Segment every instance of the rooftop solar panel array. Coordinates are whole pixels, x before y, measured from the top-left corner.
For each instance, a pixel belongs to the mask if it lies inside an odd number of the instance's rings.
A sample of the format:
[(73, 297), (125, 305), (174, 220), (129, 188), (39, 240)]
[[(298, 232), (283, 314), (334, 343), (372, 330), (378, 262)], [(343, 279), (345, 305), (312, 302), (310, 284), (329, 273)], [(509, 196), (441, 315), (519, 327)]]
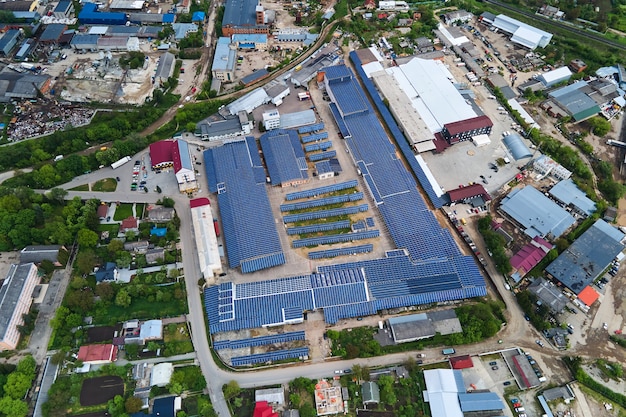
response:
[(352, 255), (372, 252), (373, 248), (373, 244), (367, 244), (363, 245), (359, 245), (344, 248), (330, 249), (318, 251), (313, 251), (308, 253), (308, 257), (313, 260), (315, 259), (332, 258), (340, 256), (348, 255)]
[(327, 223), (323, 223), (311, 225), (287, 228), (287, 235), (296, 235), (308, 233), (314, 233), (334, 230), (343, 229), (350, 229), (350, 220), (344, 220), (342, 221), (333, 222)]
[(319, 161), (332, 158), (336, 156), (336, 151), (332, 150), (333, 151), (329, 151), (318, 153), (308, 155), (308, 159), (312, 162)]
[(361, 61), (356, 52), (350, 52), (350, 58), (355, 64), (356, 70), (363, 84), (367, 90), (373, 102), (383, 118), (390, 132), (395, 139), (400, 151), (402, 152), (409, 166), (419, 181), (435, 208), (439, 208), (448, 203), (446, 195), (439, 197), (435, 191), (422, 168), (416, 160), (410, 145), (397, 125), (387, 106), (383, 102), (373, 83), (367, 76), (361, 65)]
[(295, 332), (291, 332), (273, 335), (235, 340), (228, 340), (216, 341), (212, 344), (215, 350), (232, 349), (236, 349), (250, 347), (254, 347), (272, 344), (283, 343), (293, 341), (305, 340), (305, 331), (297, 331)]
[(313, 142), (317, 142), (324, 139), (328, 139), (329, 135), (328, 132), (321, 132), (319, 133), (315, 133), (310, 135), (304, 136), (301, 137), (301, 142), (305, 144)]
[(338, 243), (349, 242), (357, 240), (361, 240), (379, 237), (379, 230), (370, 230), (368, 231), (330, 235), (300, 239), (292, 241), (292, 247), (297, 248), (309, 246), (324, 245)]
[(324, 123), (319, 123), (315, 124), (301, 127), (297, 130), (299, 134), (304, 134), (312, 132), (316, 132), (322, 130), (324, 130), (325, 127)]
[(280, 206), (281, 212), (286, 212), (295, 210), (299, 210), (323, 206), (328, 205), (341, 203), (358, 201), (363, 199), (363, 192), (354, 192), (354, 193), (335, 196), (300, 202), (284, 204)]
[(278, 185), (308, 178), (305, 156), (301, 146), (300, 141), (295, 131), (278, 129), (266, 133), (261, 136), (260, 141), (264, 155), (272, 185)]
[(261, 160), (256, 140), (254, 137), (246, 137), (246, 141), (248, 148), (255, 179), (257, 184), (263, 184), (266, 182), (266, 178), (265, 169)]
[(331, 141), (326, 141), (325, 142), (321, 142), (313, 143), (306, 145), (304, 147), (305, 152), (312, 152), (322, 150), (320, 151), (325, 151), (333, 146)]
[(327, 218), (352, 214), (355, 214), (361, 212), (366, 212), (368, 209), (368, 204), (362, 204), (360, 205), (341, 208), (324, 210), (308, 212), (283, 216), (283, 223), (290, 223), (311, 220)]
[(329, 107), (330, 107), (333, 117), (336, 123), (342, 138), (350, 138), (351, 134), (341, 115), (337, 106), (335, 103), (330, 103)]
[(238, 141), (205, 151), (205, 168), (209, 183), (218, 193), (218, 203), (221, 215), (228, 262), (231, 269), (241, 266), (242, 272), (246, 273), (286, 263), (284, 257), (264, 184), (258, 184), (253, 171), (252, 160), (246, 141)]
[(305, 347), (286, 350), (282, 350), (258, 354), (230, 358), (232, 366), (242, 366), (281, 360), (304, 357), (308, 357), (309, 349)]

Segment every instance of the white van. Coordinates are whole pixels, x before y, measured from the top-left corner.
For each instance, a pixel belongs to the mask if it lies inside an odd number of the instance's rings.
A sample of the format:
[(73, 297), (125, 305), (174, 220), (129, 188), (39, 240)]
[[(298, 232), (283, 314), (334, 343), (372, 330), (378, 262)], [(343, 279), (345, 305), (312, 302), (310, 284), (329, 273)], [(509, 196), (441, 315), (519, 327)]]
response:
[(523, 407), (517, 407), (519, 408), (515, 408), (515, 410), (517, 413), (521, 413), (525, 411), (525, 408)]

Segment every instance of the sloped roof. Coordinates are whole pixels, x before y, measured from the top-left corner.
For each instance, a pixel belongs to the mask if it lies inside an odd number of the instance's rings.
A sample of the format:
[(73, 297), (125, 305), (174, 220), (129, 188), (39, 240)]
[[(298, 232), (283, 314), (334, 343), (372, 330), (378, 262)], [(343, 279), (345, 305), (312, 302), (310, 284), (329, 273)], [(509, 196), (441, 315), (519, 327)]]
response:
[(363, 403), (380, 403), (380, 393), (378, 385), (372, 381), (365, 381), (361, 386), (362, 399)]
[(522, 273), (522, 276), (527, 273), (541, 261), (546, 256), (548, 251), (553, 247), (550, 243), (538, 236), (535, 236), (532, 241), (523, 247), (511, 258), (510, 262), (512, 267)]
[(520, 135), (514, 132), (508, 135), (503, 138), (503, 142), (513, 158), (516, 160), (532, 157), (532, 153), (523, 141)]
[(122, 220), (121, 224), (120, 229), (122, 232), (129, 229), (134, 229), (138, 227), (138, 222), (137, 218), (131, 216), (127, 218), (123, 220)]
[(458, 396), (462, 411), (465, 413), (475, 411), (484, 411), (501, 410), (505, 408), (503, 401), (500, 398), (495, 392), (481, 392), (477, 393), (459, 393)]
[(172, 155), (174, 170), (177, 174), (180, 170), (185, 169), (193, 171), (193, 166), (191, 161), (191, 157), (188, 142), (181, 140), (176, 140), (172, 148)]
[(481, 196), (486, 201), (492, 200), (487, 191), (484, 189), (483, 185), (475, 183), (471, 185), (447, 191), (451, 202), (457, 202), (465, 200), (472, 197)]
[(141, 324), (140, 331), (140, 339), (145, 340), (152, 339), (150, 340), (158, 339), (162, 338), (163, 329), (163, 325), (161, 320), (149, 320)]
[(78, 353), (78, 360), (86, 363), (90, 362), (115, 361), (117, 356), (117, 352), (118, 348), (111, 344), (97, 344), (95, 345), (81, 346)]
[(444, 126), (448, 132), (452, 136), (468, 131), (482, 128), (487, 127), (492, 127), (493, 123), (489, 117), (485, 115), (475, 117), (446, 124)]
[(277, 413), (273, 411), (272, 407), (270, 406), (269, 405), (267, 401), (258, 401), (260, 402), (256, 402), (253, 414), (253, 417), (278, 417)]
[(150, 155), (151, 163), (153, 167), (165, 163), (173, 163), (172, 149), (174, 142), (173, 140), (163, 140), (150, 144)]
[(599, 298), (599, 295), (591, 286), (587, 285), (578, 295), (578, 297), (585, 305), (590, 306)]
[(463, 355), (461, 356), (451, 357), (449, 360), (452, 368), (455, 369), (462, 369), (471, 368), (473, 367), (473, 363), (471, 357), (468, 355)]
[(594, 201), (588, 198), (586, 194), (576, 186), (576, 184), (570, 179), (563, 180), (556, 184), (549, 192), (553, 196), (565, 204), (573, 206), (580, 211), (588, 215), (590, 215), (596, 211), (596, 205)]

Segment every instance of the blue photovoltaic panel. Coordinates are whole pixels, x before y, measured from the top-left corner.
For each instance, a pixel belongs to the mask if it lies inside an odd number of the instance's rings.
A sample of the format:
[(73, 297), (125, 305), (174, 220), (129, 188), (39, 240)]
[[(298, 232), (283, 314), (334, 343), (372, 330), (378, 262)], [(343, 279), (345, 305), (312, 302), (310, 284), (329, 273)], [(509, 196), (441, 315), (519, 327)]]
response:
[(342, 138), (350, 138), (351, 134), (341, 115), (337, 106), (335, 103), (330, 103), (329, 107), (339, 129), (339, 132)]
[(373, 244), (364, 244), (366, 245), (361, 245), (343, 248), (322, 250), (320, 251), (313, 251), (308, 253), (309, 259), (315, 259), (332, 258), (340, 256), (348, 255), (352, 255), (371, 252), (373, 249)]
[(350, 228), (350, 220), (340, 221), (327, 223), (323, 223), (305, 226), (301, 226), (297, 227), (287, 228), (287, 235), (296, 235), (300, 234), (321, 232), (340, 229), (346, 229)]
[(363, 192), (354, 192), (354, 193), (335, 196), (300, 202), (283, 204), (280, 207), (281, 212), (286, 212), (295, 210), (299, 210), (341, 203), (358, 201), (363, 199)]
[(316, 197), (320, 195), (342, 190), (350, 188), (355, 188), (358, 184), (358, 180), (352, 180), (346, 182), (335, 184), (297, 192), (286, 194), (286, 200), (290, 201), (300, 199), (312, 197)]
[(368, 230), (370, 231), (329, 235), (296, 240), (292, 241), (292, 247), (297, 248), (308, 246), (331, 244), (337, 243), (348, 242), (356, 240), (360, 240), (378, 237), (380, 232), (377, 230)]
[(374, 219), (370, 217), (369, 217), (365, 219), (367, 227), (373, 227), (375, 226)]
[(346, 215), (353, 214), (360, 212), (364, 212), (368, 210), (368, 204), (362, 204), (360, 205), (341, 208), (324, 210), (307, 212), (291, 215), (287, 215), (283, 217), (283, 223), (289, 223), (311, 220), (327, 218)]
[(310, 134), (312, 135), (302, 136), (301, 139), (302, 143), (307, 144), (307, 143), (316, 142), (321, 140), (326, 139), (329, 137), (328, 132), (319, 132), (321, 133)]
[(218, 193), (218, 203), (222, 220), (223, 235), (226, 245), (226, 252), (229, 266), (233, 268), (241, 266), (243, 272), (250, 272), (286, 263), (284, 257), (264, 184), (258, 184), (254, 174), (249, 149), (245, 141), (238, 141), (205, 151), (205, 165), (213, 165), (206, 172), (214, 177), (210, 181)]
[(308, 159), (313, 162), (315, 161), (319, 161), (324, 159), (328, 159), (332, 158), (336, 156), (336, 151), (332, 150), (333, 151), (329, 151), (313, 154), (308, 155)]
[(265, 169), (262, 163), (256, 141), (254, 137), (246, 137), (246, 141), (249, 151), (250, 158), (254, 173), (254, 177), (257, 184), (264, 184), (266, 181)]
[(272, 185), (278, 185), (295, 181), (303, 180), (308, 178), (306, 162), (302, 163), (299, 159), (304, 160), (304, 154), (297, 135), (295, 131), (278, 129), (268, 132), (262, 135), (260, 139), (261, 147), (263, 151)]
[(283, 350), (264, 353), (231, 358), (231, 362), (232, 366), (242, 366), (281, 360), (297, 358), (303, 357), (307, 357), (309, 353), (309, 349), (305, 347), (303, 348), (299, 348), (287, 350)]
[(215, 350), (230, 349), (238, 349), (248, 347), (254, 347), (272, 344), (283, 343), (292, 341), (305, 340), (305, 331), (295, 331), (297, 332), (292, 332), (244, 339), (216, 341), (212, 344)]
[(320, 123), (311, 125), (307, 126), (299, 127), (298, 132), (300, 134), (302, 134), (324, 130), (324, 123)]
[(306, 152), (307, 152), (320, 151), (318, 150), (324, 151), (332, 147), (332, 142), (328, 141), (324, 142), (321, 142), (311, 143), (304, 146), (305, 153)]
[(283, 308), (283, 317), (285, 321), (302, 320), (304, 319), (303, 311), (301, 307), (287, 307)]

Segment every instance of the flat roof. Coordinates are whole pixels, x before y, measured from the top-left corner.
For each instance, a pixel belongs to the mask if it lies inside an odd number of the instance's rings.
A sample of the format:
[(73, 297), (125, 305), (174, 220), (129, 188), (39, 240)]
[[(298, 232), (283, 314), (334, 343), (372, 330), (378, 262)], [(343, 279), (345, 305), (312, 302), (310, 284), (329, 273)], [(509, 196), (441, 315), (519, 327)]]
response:
[(501, 209), (519, 223), (525, 228), (524, 232), (531, 237), (537, 236), (544, 237), (551, 235), (555, 238), (559, 237), (571, 226), (575, 223), (575, 219), (565, 210), (540, 192), (531, 186), (526, 186), (520, 189), (516, 189), (511, 192), (502, 200)]
[(233, 71), (235, 64), (236, 51), (230, 48), (230, 38), (226, 37), (220, 37), (218, 40), (214, 55), (212, 67), (212, 71)]
[(140, 10), (143, 8), (144, 0), (112, 0), (109, 7), (110, 10), (117, 10), (115, 9), (124, 10)]
[(529, 285), (528, 289), (537, 296), (542, 303), (550, 307), (554, 312), (561, 312), (567, 304), (569, 300), (556, 285), (542, 277), (539, 277)]
[(280, 129), (291, 129), (313, 124), (317, 121), (315, 113), (312, 109), (308, 109), (303, 111), (288, 113), (284, 113), (280, 115)]
[(471, 105), (467, 103), (465, 99), (451, 82), (454, 78), (444, 64), (439, 61), (414, 58), (407, 63), (396, 67), (389, 68), (385, 70), (394, 77), (402, 90), (410, 99), (412, 104), (433, 134), (442, 130), (445, 124), (473, 118), (477, 116)]
[(580, 294), (586, 286), (590, 284), (609, 266), (611, 262), (625, 247), (620, 241), (625, 237), (619, 230), (611, 226), (603, 220), (599, 219), (547, 267), (546, 271), (566, 286), (576, 294)]
[(200, 268), (205, 278), (213, 277), (215, 273), (221, 271), (222, 269), (217, 237), (213, 221), (214, 216), (210, 205), (207, 199), (199, 198), (190, 201), (191, 211), (197, 250), (196, 249)]
[[(13, 318), (18, 303), (27, 284), (27, 280), (31, 273), (32, 269), (37, 267), (32, 263), (16, 265), (16, 264), (11, 265), (8, 273), (0, 289), (0, 338), (4, 338), (4, 336), (9, 329), (9, 325)], [(31, 294), (27, 295), (30, 299)]]
[(226, 0), (225, 9), (222, 23), (223, 27), (232, 26), (238, 27), (241, 26), (256, 26), (256, 6), (259, 4), (257, 0)]

